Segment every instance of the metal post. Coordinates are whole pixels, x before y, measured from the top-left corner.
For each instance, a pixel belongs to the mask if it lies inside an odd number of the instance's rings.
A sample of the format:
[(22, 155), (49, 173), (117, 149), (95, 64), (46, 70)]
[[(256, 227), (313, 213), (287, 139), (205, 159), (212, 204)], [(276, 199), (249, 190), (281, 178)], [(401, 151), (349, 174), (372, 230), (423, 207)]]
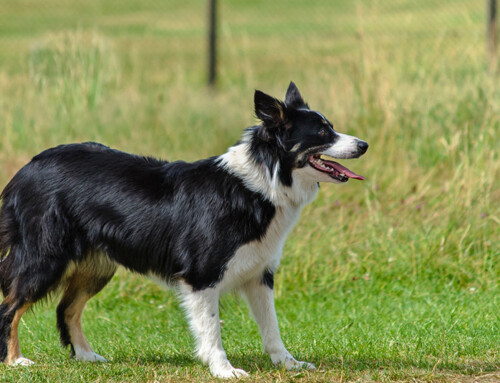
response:
[(497, 56), (496, 47), (497, 49), (497, 29), (496, 25), (497, 19), (497, 0), (487, 0), (487, 47), (488, 53), (490, 60), (490, 70), (494, 71), (496, 70)]
[(209, 10), (208, 11), (209, 15), (208, 52), (208, 82), (209, 86), (215, 86), (216, 78), (216, 6), (217, 0), (209, 0), (208, 3)]

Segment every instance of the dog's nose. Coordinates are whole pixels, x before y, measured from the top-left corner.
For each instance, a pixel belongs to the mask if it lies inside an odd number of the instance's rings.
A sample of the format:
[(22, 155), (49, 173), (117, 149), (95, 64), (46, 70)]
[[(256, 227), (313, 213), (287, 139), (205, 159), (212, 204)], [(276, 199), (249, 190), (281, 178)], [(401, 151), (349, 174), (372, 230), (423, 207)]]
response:
[(360, 140), (359, 140), (357, 144), (358, 149), (361, 153), (362, 154), (366, 152), (369, 146), (367, 142)]

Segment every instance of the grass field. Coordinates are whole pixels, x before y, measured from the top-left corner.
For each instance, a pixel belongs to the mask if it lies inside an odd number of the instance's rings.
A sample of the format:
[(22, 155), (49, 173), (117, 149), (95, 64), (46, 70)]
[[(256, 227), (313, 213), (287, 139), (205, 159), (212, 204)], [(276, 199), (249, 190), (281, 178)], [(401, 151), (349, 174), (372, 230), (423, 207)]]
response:
[[(315, 363), (319, 371), (293, 373), (274, 368), (262, 350), (257, 328), (239, 297), (227, 296), (221, 304), (223, 340), (230, 361), (251, 373), (250, 381), (328, 382), (333, 381), (391, 381), (500, 382), (500, 84), (498, 76), (488, 71), (484, 48), (484, 3), (470, 0), (447, 2), (398, 0), (376, 1), (239, 1), (221, 2), (220, 80), (216, 91), (205, 88), (205, 1), (123, 1), (89, 0), (84, 2), (19, 0), (0, 2), (0, 187), (39, 150), (61, 143), (95, 140), (126, 151), (187, 160), (219, 154), (236, 141), (244, 128), (255, 123), (252, 101), (254, 88), (282, 97), (290, 80), (294, 80), (311, 106), (326, 115), (340, 131), (363, 138), (371, 144), (364, 158), (346, 164), (367, 179), (342, 186), (323, 185), (316, 201), (306, 208), (286, 244), (275, 284), (278, 314), (284, 342), (295, 357)], [(23, 354), (38, 363), (32, 369), (0, 367), (0, 382), (81, 382), (210, 381), (210, 374), (192, 357), (192, 339), (175, 295), (140, 277), (120, 271), (98, 297), (89, 302), (83, 321), (91, 345), (112, 363), (93, 365), (68, 360), (68, 351), (59, 347), (53, 302), (42, 305), (24, 317), (20, 329)]]

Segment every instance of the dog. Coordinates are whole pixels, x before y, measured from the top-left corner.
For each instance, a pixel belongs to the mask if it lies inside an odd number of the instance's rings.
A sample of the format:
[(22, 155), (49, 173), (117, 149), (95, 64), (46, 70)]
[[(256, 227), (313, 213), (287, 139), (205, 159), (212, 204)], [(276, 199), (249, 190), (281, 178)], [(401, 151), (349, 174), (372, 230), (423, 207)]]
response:
[(197, 355), (214, 376), (223, 378), (247, 376), (246, 372), (231, 365), (222, 346), (219, 315), (219, 296), (233, 289), (243, 295), (259, 327), (264, 347), (274, 364), (291, 369), (315, 369), (313, 364), (296, 360), (286, 349), (281, 339), (273, 299), (274, 273), (279, 264), (285, 238), (298, 219), (301, 209), (318, 195), (319, 182), (344, 183), (351, 179), (365, 179), (332, 159), (358, 158), (367, 151), (368, 145), (365, 141), (335, 131), (332, 125), (321, 113), (311, 110), (305, 102), (295, 84), (290, 82), (284, 102), (257, 90), (254, 95), (255, 112), (260, 124), (245, 129), (241, 140), (224, 154), (190, 163), (165, 161), (126, 153), (96, 143), (66, 144), (46, 150), (36, 156), (16, 174), (1, 193), (2, 205), (0, 213), (0, 284), (4, 297), (0, 307), (0, 359), (8, 365), (29, 365), (34, 363), (22, 355), (18, 337), (18, 324), (23, 314), (36, 302), (58, 291), (61, 296), (57, 309), (57, 324), (63, 346), (70, 346), (72, 358), (84, 361), (107, 361), (93, 351), (82, 331), (81, 318), (86, 302), (108, 283), (119, 265), (162, 282), (178, 291), (196, 342)]

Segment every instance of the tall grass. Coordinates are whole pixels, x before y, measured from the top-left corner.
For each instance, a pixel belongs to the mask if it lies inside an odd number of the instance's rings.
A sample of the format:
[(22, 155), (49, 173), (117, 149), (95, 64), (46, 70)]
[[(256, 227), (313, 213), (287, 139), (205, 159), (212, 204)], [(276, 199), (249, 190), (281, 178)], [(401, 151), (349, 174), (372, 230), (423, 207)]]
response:
[(96, 32), (85, 32), (79, 30), (49, 35), (34, 43), (30, 51), (29, 60), (30, 80), (41, 94), (49, 99), (48, 103), (60, 102), (61, 114), (82, 114), (98, 105), (100, 97), (104, 96), (103, 87), (116, 81), (118, 73), (117, 58), (111, 47), (109, 41)]

